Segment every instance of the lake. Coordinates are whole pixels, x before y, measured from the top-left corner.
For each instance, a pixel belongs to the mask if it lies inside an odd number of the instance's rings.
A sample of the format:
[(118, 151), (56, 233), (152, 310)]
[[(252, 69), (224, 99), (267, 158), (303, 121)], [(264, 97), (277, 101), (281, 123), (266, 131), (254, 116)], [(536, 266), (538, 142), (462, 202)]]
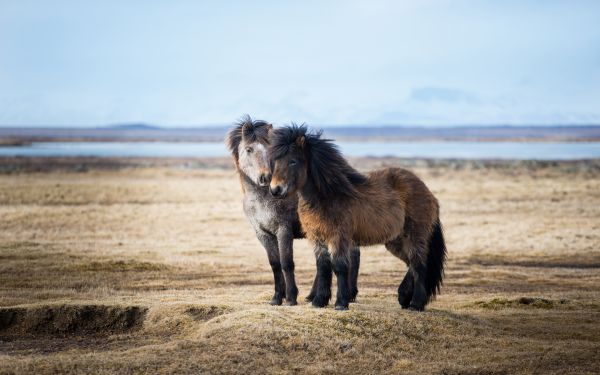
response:
[[(588, 142), (555, 142), (551, 143), (505, 142), (473, 142), (415, 141), (411, 142), (337, 142), (345, 156), (391, 156), (409, 158), (447, 158), (470, 159), (509, 159), (566, 160), (600, 158), (600, 143)], [(166, 142), (40, 142), (18, 147), (0, 147), (0, 156), (40, 156), (71, 157), (80, 156), (103, 157), (210, 157), (227, 156), (228, 153), (223, 143), (197, 142), (180, 142), (176, 143)]]

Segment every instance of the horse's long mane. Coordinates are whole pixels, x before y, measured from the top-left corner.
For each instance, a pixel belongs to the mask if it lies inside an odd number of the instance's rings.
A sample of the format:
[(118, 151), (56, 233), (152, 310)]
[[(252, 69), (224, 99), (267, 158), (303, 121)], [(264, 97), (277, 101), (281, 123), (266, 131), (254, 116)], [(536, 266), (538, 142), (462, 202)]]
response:
[(292, 122), (289, 126), (277, 129), (273, 133), (271, 141), (271, 157), (275, 160), (298, 148), (304, 152), (308, 165), (308, 177), (314, 186), (320, 198), (325, 199), (342, 196), (347, 197), (355, 197), (359, 194), (355, 187), (366, 182), (367, 178), (350, 166), (332, 140), (322, 138), (322, 131), (310, 132), (305, 124), (299, 125)]
[(239, 159), (238, 147), (242, 140), (243, 137), (251, 142), (259, 141), (267, 146), (269, 143), (269, 131), (272, 125), (266, 121), (260, 120), (253, 120), (249, 115), (245, 115), (236, 123), (234, 128), (229, 131), (226, 138), (226, 144), (232, 155), (236, 161)]

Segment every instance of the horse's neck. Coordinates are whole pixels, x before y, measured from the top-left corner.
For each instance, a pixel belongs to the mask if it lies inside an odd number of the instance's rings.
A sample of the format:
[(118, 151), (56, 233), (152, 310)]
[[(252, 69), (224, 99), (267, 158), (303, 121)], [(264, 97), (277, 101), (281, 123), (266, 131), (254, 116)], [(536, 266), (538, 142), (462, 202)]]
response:
[(331, 160), (325, 161), (321, 166), (316, 166), (314, 170), (308, 170), (308, 180), (303, 189), (302, 193), (305, 202), (312, 207), (322, 206), (330, 208), (332, 200), (342, 204), (347, 203), (347, 200), (355, 199), (360, 195), (356, 185), (366, 182), (367, 178), (361, 174), (352, 167), (340, 156), (339, 161)]
[(309, 180), (306, 185), (301, 190), (299, 196), (299, 205), (308, 210), (315, 212), (319, 212), (325, 214), (324, 208), (328, 207), (330, 203), (331, 199), (326, 197), (320, 193), (314, 184)]

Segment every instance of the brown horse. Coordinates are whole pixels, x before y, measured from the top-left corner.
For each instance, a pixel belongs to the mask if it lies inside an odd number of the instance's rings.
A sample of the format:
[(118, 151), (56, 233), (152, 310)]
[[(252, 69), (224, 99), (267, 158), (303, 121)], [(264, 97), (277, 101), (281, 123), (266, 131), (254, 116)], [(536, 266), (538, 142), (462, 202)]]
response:
[(398, 301), (403, 308), (422, 311), (427, 303), (439, 292), (442, 282), (446, 250), (439, 215), (439, 206), (437, 200), (422, 181), (411, 172), (398, 168), (386, 168), (363, 175), (350, 166), (332, 142), (321, 138), (321, 133), (309, 133), (305, 125), (294, 125), (274, 130), (270, 147), (272, 174), (270, 189), (272, 196), (283, 198), (299, 194), (298, 212), (302, 226), (309, 240), (327, 245), (332, 255), (333, 269), (337, 278), (337, 290), (336, 310), (347, 310), (349, 300), (348, 269), (349, 249), (354, 245), (367, 245), (384, 244), (389, 251), (407, 264), (409, 269), (398, 289)]

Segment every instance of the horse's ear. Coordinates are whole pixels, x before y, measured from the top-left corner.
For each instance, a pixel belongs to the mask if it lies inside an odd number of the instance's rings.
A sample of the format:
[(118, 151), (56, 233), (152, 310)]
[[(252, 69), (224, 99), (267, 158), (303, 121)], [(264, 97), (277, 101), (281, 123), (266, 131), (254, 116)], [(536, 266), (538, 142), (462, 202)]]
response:
[(306, 142), (305, 137), (303, 134), (302, 136), (297, 138), (295, 143), (300, 149), (304, 149), (305, 144)]
[(244, 122), (244, 123), (241, 130), (242, 135), (242, 139), (244, 139), (251, 135), (253, 132), (253, 124), (250, 122)]

